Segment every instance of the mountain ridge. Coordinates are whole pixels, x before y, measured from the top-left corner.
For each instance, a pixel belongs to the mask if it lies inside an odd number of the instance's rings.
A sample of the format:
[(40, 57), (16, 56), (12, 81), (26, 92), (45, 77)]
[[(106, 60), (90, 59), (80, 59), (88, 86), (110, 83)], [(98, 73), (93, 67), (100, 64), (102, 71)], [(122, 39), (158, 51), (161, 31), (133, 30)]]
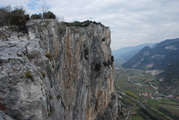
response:
[(152, 48), (148, 47), (145, 47), (140, 51), (133, 57), (122, 65), (123, 67), (130, 68), (146, 70), (154, 70), (158, 69), (160, 70), (164, 70), (164, 72), (158, 75), (158, 79), (161, 79), (159, 89), (160, 93), (167, 94), (179, 95), (179, 75), (178, 77), (179, 71), (179, 48), (179, 38), (175, 38), (177, 39), (168, 39), (157, 44)]
[[(179, 38), (175, 38), (177, 39), (172, 39), (160, 42), (161, 43), (156, 44), (153, 48), (144, 50), (145, 49), (143, 49), (136, 54), (135, 56), (125, 63), (123, 65), (124, 67), (140, 69), (166, 69), (167, 65), (175, 61), (175, 59), (179, 59), (179, 57), (177, 53), (179, 52), (178, 46), (176, 45), (179, 45)], [(137, 59), (137, 58), (141, 60), (140, 61), (133, 61)], [(133, 65), (137, 63), (138, 62), (139, 65)], [(147, 56), (145, 53), (147, 53), (148, 52)], [(154, 61), (155, 59), (155, 63)]]
[(144, 43), (146, 44), (142, 44), (135, 46), (121, 48), (117, 50), (112, 51), (112, 53), (115, 59), (115, 61), (124, 61), (124, 62), (130, 59), (131, 58), (144, 47), (147, 46), (153, 47), (156, 43)]

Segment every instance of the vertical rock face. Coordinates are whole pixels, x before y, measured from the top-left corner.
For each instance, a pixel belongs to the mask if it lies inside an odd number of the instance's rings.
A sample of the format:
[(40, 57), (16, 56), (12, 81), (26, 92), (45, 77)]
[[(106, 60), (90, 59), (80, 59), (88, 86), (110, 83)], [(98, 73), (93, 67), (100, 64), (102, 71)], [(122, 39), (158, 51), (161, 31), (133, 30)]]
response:
[(115, 120), (117, 113), (117, 102), (113, 84), (114, 83), (113, 68), (113, 57), (111, 57), (110, 41), (110, 32), (109, 28), (99, 24), (92, 23), (83, 27), (71, 26), (67, 26), (54, 20), (38, 20), (36, 21), (29, 21), (27, 24), (28, 30), (28, 34), (10, 33), (4, 31), (1, 36), (0, 51), (0, 110), (4, 112), (3, 114), (9, 115), (12, 119), (25, 120), (101, 120)]

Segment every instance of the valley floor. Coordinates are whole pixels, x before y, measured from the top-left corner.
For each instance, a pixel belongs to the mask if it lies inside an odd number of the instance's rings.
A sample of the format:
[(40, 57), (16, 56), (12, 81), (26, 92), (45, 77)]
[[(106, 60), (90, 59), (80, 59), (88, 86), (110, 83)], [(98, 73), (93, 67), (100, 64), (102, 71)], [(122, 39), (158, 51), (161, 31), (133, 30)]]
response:
[[(152, 109), (153, 109), (159, 113), (163, 114), (166, 118), (176, 120), (174, 119), (179, 119), (179, 101), (176, 96), (170, 95), (163, 95), (158, 92), (159, 84), (160, 81), (154, 76), (153, 71), (145, 71), (133, 69), (128, 69), (121, 67), (119, 63), (115, 65), (115, 71), (114, 69), (115, 77), (115, 85), (118, 93), (121, 98), (122, 99), (126, 99), (126, 96), (130, 97), (135, 102), (131, 103), (132, 102), (128, 101), (130, 103), (123, 102), (119, 98), (119, 102), (123, 104), (121, 110), (124, 112), (120, 113), (120, 114), (124, 115), (125, 112), (125, 117), (124, 118), (126, 119), (128, 113), (129, 120), (144, 120), (150, 119), (148, 120), (152, 119), (148, 117), (142, 112), (141, 112), (138, 101), (141, 101), (141, 103), (145, 103), (145, 107), (146, 105)], [(127, 103), (127, 107), (128, 108), (124, 109), (124, 105), (125, 107)], [(159, 116), (161, 115), (156, 115)]]

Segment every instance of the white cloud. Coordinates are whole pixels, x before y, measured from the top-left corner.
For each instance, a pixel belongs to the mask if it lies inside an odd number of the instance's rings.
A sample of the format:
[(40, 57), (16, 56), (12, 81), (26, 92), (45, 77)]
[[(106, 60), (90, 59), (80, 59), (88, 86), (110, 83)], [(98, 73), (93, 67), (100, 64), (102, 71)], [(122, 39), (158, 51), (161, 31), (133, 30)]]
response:
[(4, 1), (0, 0), (2, 5), (15, 4), (22, 4), (27, 10), (28, 13), (38, 13), (42, 11), (38, 8), (44, 4), (44, 3), (49, 6), (49, 10), (53, 12), (58, 16), (63, 16), (66, 21), (73, 21), (77, 20), (81, 21), (86, 20), (92, 18), (92, 20), (103, 23), (105, 25), (110, 27), (112, 36), (112, 42), (111, 46), (113, 50), (118, 49), (122, 47), (138, 45), (138, 44), (154, 42), (159, 42), (163, 40), (168, 39), (179, 37), (178, 32), (179, 34), (179, 1), (177, 0), (118, 0), (92, 0), (94, 1), (88, 0), (66, 0), (62, 1), (56, 0), (11, 0)]

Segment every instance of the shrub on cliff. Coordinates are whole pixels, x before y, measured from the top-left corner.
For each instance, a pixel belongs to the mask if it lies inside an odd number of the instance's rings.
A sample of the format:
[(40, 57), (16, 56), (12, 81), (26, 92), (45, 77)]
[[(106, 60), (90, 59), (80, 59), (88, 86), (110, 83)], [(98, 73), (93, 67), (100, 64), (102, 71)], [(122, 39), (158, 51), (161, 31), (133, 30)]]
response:
[(51, 61), (52, 60), (54, 56), (52, 54), (48, 53), (46, 53), (45, 56)]
[(0, 10), (0, 26), (7, 25), (9, 24), (9, 19), (8, 21), (9, 16), (8, 7), (1, 7)]
[(31, 19), (41, 19), (41, 17), (42, 19), (41, 14), (32, 14), (31, 17)]
[(101, 69), (101, 64), (99, 63), (97, 64), (95, 64), (95, 68), (94, 71), (100, 71)]
[(67, 26), (73, 26), (82, 27), (86, 27), (90, 25), (91, 23), (95, 24), (99, 25), (98, 24), (103, 26), (105, 25), (103, 25), (99, 22), (91, 21), (87, 20), (83, 22), (76, 21), (68, 23), (69, 22), (62, 22)]
[(0, 26), (9, 25), (18, 26), (19, 30), (25, 30), (25, 25), (27, 20), (28, 21), (29, 19), (29, 15), (27, 14), (25, 14), (25, 10), (20, 6), (19, 8), (18, 6), (16, 7), (12, 10), (11, 6), (10, 5), (5, 7), (0, 7)]
[(33, 76), (31, 72), (27, 71), (25, 74), (25, 77), (30, 79), (33, 80)]
[(43, 13), (43, 18), (46, 19), (55, 19), (56, 18), (55, 14), (50, 11), (46, 12)]
[(31, 15), (31, 19), (43, 19), (41, 18), (46, 19), (56, 19), (56, 16), (53, 12), (49, 11), (48, 12), (44, 12), (43, 15), (43, 16), (42, 18), (42, 14), (33, 14)]
[(25, 29), (25, 25), (28, 20), (30, 19), (28, 14), (25, 14), (25, 10), (22, 8), (17, 8), (10, 13), (11, 14), (10, 17), (10, 24), (13, 25), (18, 26), (19, 30), (24, 30)]

